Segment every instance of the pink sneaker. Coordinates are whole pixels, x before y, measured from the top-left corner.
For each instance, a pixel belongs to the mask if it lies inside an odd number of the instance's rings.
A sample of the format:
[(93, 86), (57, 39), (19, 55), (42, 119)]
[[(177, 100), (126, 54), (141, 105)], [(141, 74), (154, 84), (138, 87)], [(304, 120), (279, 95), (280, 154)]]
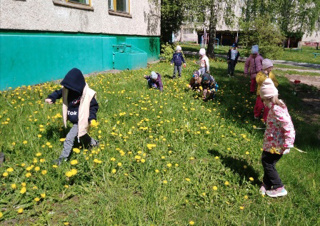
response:
[(286, 196), (287, 194), (287, 192), (285, 188), (283, 187), (282, 187), (275, 189), (271, 190), (267, 190), (266, 193), (269, 197), (277, 197)]
[(259, 190), (259, 192), (261, 195), (265, 195), (266, 193), (266, 187), (265, 189), (264, 185), (262, 185)]

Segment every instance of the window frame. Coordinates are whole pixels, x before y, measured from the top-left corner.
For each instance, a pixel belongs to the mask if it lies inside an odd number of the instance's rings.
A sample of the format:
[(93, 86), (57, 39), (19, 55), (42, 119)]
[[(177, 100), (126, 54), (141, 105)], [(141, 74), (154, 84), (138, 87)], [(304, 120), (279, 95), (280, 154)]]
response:
[(94, 11), (94, 9), (92, 5), (92, 0), (88, 0), (88, 3), (90, 4), (86, 4), (75, 2), (71, 0), (52, 0), (54, 5), (66, 7), (79, 9), (82, 10)]
[(120, 16), (130, 18), (132, 18), (131, 12), (130, 8), (131, 10), (130, 0), (125, 0), (126, 2), (126, 10), (127, 10), (126, 12), (122, 11), (117, 11), (116, 7), (117, 3), (118, 0), (110, 0), (111, 2), (111, 7), (113, 8), (110, 8), (109, 1), (109, 0), (108, 1), (108, 6), (109, 10), (108, 11), (110, 15)]

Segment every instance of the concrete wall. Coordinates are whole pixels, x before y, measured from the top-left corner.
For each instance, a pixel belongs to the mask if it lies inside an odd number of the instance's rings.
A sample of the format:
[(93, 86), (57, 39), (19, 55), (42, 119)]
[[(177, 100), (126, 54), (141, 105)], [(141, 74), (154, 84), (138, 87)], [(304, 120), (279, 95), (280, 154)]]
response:
[[(125, 17), (117, 15), (113, 15), (109, 13), (108, 4), (108, 0), (91, 0), (92, 4), (91, 9), (72, 8), (54, 3), (65, 3), (65, 0), (24, 0), (20, 1), (14, 0), (0, 0), (0, 29), (19, 30), (47, 31), (64, 32), (102, 33), (107, 34), (143, 35), (144, 36), (160, 36), (160, 0), (130, 0), (130, 17)], [(157, 5), (151, 2), (158, 1)], [(75, 6), (78, 4), (66, 3)]]

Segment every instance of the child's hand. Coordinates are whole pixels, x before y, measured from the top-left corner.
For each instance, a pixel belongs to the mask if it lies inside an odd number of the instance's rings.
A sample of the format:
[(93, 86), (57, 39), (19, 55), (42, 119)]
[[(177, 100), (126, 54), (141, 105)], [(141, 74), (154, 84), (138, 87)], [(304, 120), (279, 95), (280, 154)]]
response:
[(146, 76), (148, 75), (144, 75), (144, 78), (148, 77)]
[(184, 63), (184, 67), (186, 67), (186, 63)]
[(45, 99), (45, 102), (49, 104), (53, 104), (52, 100), (50, 98), (46, 98), (48, 99)]

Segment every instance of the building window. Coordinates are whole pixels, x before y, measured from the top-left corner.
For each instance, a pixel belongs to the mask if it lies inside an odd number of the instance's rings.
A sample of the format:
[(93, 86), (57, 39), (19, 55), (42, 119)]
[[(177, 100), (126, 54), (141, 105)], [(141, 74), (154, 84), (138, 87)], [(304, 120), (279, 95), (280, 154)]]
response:
[(109, 8), (111, 10), (117, 12), (128, 13), (129, 15), (130, 11), (130, 0), (108, 0)]
[(92, 11), (94, 10), (92, 6), (92, 0), (52, 0), (54, 4), (55, 5), (65, 7), (74, 8), (83, 10), (87, 10)]
[(66, 2), (75, 3), (87, 5), (91, 5), (91, 0), (66, 0)]

